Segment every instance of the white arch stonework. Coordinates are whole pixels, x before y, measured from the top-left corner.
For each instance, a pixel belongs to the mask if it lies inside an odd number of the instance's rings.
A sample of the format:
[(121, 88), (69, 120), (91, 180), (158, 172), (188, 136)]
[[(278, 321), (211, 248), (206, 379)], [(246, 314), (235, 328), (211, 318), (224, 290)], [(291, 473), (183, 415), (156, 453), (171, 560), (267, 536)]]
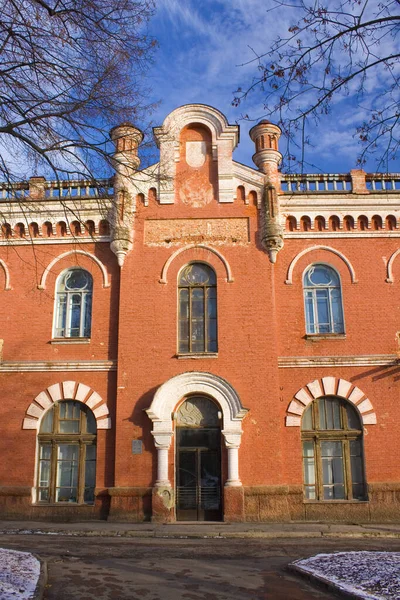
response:
[(394, 261), (396, 258), (400, 253), (400, 249), (397, 249), (390, 257), (387, 263), (387, 275), (386, 282), (389, 283), (394, 283), (393, 270), (393, 265)]
[(5, 262), (1, 259), (0, 260), (0, 265), (2, 268), (4, 272), (5, 276), (5, 285), (4, 290), (7, 291), (11, 290), (10, 279), (10, 275), (9, 270)]
[(364, 425), (377, 424), (377, 419), (372, 404), (363, 391), (346, 380), (332, 376), (327, 376), (309, 383), (296, 393), (287, 410), (286, 422), (286, 426), (291, 426), (300, 427), (302, 416), (306, 408), (313, 400), (323, 396), (332, 395), (341, 397), (352, 403), (357, 409)]
[(43, 272), (40, 283), (38, 286), (38, 289), (45, 289), (47, 277), (49, 273), (57, 262), (70, 255), (82, 255), (87, 257), (97, 264), (100, 269), (102, 273), (103, 279), (103, 288), (107, 288), (111, 285), (108, 279), (108, 274), (105, 265), (94, 255), (88, 252), (81, 250), (71, 250), (59, 255), (52, 260)]
[(228, 283), (232, 283), (234, 280), (232, 274), (231, 268), (229, 263), (223, 255), (217, 250), (204, 244), (191, 244), (177, 250), (168, 258), (164, 265), (162, 269), (161, 277), (158, 283), (167, 284), (167, 277), (169, 268), (174, 259), (179, 255), (184, 252), (191, 249), (201, 249), (206, 250), (212, 253), (218, 257), (224, 265), (226, 273)]
[(178, 403), (189, 395), (194, 394), (204, 394), (214, 399), (220, 406), (223, 417), (223, 428), (222, 432), (228, 452), (228, 477), (225, 486), (242, 486), (239, 476), (238, 451), (241, 443), (242, 427), (242, 421), (249, 410), (242, 406), (239, 396), (231, 385), (225, 380), (211, 373), (199, 372), (189, 372), (175, 376), (159, 387), (150, 406), (146, 411), (153, 424), (153, 429), (152, 433), (157, 451), (157, 474), (156, 487), (171, 487), (168, 475), (168, 455), (173, 433), (173, 422), (172, 417)]
[(293, 272), (296, 265), (299, 260), (306, 254), (312, 251), (317, 250), (324, 250), (332, 253), (339, 257), (346, 265), (349, 271), (352, 284), (357, 283), (355, 271), (353, 266), (347, 257), (339, 251), (334, 248), (327, 246), (320, 245), (316, 245), (305, 249), (297, 254), (290, 263), (287, 274), (287, 278), (284, 284), (291, 285), (293, 282)]
[(99, 394), (86, 385), (75, 381), (64, 381), (50, 386), (39, 394), (30, 405), (27, 410), (23, 422), (22, 429), (39, 430), (41, 419), (49, 408), (56, 402), (62, 400), (74, 400), (83, 403), (91, 409), (96, 419), (97, 429), (111, 429), (111, 422), (108, 407)]

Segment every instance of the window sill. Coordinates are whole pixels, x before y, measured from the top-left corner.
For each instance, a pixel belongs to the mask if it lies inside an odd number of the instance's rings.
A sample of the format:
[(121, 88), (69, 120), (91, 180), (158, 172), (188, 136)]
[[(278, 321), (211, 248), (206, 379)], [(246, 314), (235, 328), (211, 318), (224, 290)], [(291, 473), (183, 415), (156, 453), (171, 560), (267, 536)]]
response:
[(325, 504), (365, 504), (369, 502), (369, 500), (359, 500), (353, 499), (351, 500), (303, 500), (304, 505), (305, 504), (311, 504), (316, 505)]
[(346, 339), (346, 334), (330, 333), (332, 334), (305, 334), (304, 339), (317, 342), (317, 341), (324, 340), (341, 340)]
[(49, 341), (50, 344), (56, 344), (54, 345), (65, 344), (90, 344), (91, 340), (91, 338), (82, 338), (74, 337), (66, 338), (68, 337), (64, 338), (55, 338)]
[(212, 358), (210, 359), (218, 358), (218, 353), (209, 352), (207, 353), (178, 353), (174, 356), (178, 359), (207, 359)]
[(37, 502), (33, 503), (33, 506), (39, 507), (40, 506), (53, 508), (60, 507), (65, 508), (66, 506), (81, 507), (94, 507), (94, 502), (90, 503), (81, 503), (75, 502), (64, 501), (60, 502), (51, 503), (43, 502)]

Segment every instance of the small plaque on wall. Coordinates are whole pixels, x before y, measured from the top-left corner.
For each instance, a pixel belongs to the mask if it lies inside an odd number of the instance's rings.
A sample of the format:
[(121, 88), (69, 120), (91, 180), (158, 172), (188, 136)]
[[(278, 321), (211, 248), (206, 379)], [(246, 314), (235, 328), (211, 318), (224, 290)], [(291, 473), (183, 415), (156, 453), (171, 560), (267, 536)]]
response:
[(140, 440), (132, 440), (132, 454), (142, 454), (142, 441)]

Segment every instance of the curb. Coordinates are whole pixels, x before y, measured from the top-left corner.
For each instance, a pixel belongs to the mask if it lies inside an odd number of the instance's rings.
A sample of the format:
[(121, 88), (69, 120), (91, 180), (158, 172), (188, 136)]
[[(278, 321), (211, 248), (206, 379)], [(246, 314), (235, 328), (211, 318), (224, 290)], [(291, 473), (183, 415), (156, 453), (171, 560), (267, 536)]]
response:
[(336, 584), (329, 580), (319, 575), (311, 574), (311, 573), (292, 563), (292, 564), (287, 565), (286, 569), (298, 575), (312, 583), (336, 593), (340, 593), (344, 597), (353, 600), (360, 600), (361, 596), (358, 594), (353, 594), (353, 593), (343, 589), (339, 584)]
[(51, 534), (66, 537), (111, 537), (157, 539), (278, 539), (336, 538), (351, 539), (400, 539), (400, 532), (380, 531), (350, 532), (294, 531), (248, 531), (240, 532), (218, 531), (201, 532), (185, 531), (170, 531), (106, 530), (82, 530), (32, 529), (23, 528), (25, 529), (6, 529), (0, 530), (0, 535), (34, 535), (43, 536)]
[(32, 554), (40, 563), (40, 572), (38, 580), (35, 591), (32, 597), (32, 600), (42, 600), (44, 596), (45, 589), (48, 581), (48, 574), (47, 561), (42, 559), (36, 554)]

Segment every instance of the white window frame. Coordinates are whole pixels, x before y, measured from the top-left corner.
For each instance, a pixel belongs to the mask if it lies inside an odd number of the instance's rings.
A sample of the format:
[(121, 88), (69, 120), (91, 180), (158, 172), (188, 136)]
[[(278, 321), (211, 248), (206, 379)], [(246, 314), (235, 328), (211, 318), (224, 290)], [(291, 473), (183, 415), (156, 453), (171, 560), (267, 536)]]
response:
[[(302, 276), (303, 292), (304, 310), (306, 334), (319, 336), (330, 335), (345, 335), (345, 326), (343, 302), (342, 285), (339, 272), (330, 264), (319, 262), (310, 264), (304, 271)], [(333, 270), (339, 281), (339, 286), (333, 285), (319, 285), (309, 286), (305, 285), (305, 280), (309, 271), (312, 267), (323, 267)], [(317, 290), (327, 290), (327, 302), (329, 317), (329, 331), (320, 331), (321, 325), (318, 318)], [(342, 320), (342, 326), (339, 330), (335, 331), (335, 326), (332, 293), (333, 290), (338, 290), (339, 294), (339, 304)], [(313, 310), (314, 322), (308, 320), (307, 300), (311, 291), (311, 297)]]
[[(85, 321), (86, 315), (86, 307), (89, 300), (90, 300), (92, 310), (93, 296), (93, 277), (87, 270), (81, 267), (71, 267), (63, 271), (56, 280), (55, 297), (53, 331), (53, 339), (76, 339), (83, 338), (88, 339), (91, 337), (92, 317), (91, 311), (88, 325)], [(69, 272), (78, 270), (85, 272), (89, 278), (90, 284), (87, 290), (60, 290), (60, 287)], [(72, 304), (73, 296), (78, 294), (81, 298), (79, 331), (79, 335), (71, 335), (72, 325), (71, 321), (72, 317)], [(65, 297), (66, 306), (65, 327), (58, 327), (60, 317), (61, 297)], [(85, 336), (85, 329), (87, 332)]]

